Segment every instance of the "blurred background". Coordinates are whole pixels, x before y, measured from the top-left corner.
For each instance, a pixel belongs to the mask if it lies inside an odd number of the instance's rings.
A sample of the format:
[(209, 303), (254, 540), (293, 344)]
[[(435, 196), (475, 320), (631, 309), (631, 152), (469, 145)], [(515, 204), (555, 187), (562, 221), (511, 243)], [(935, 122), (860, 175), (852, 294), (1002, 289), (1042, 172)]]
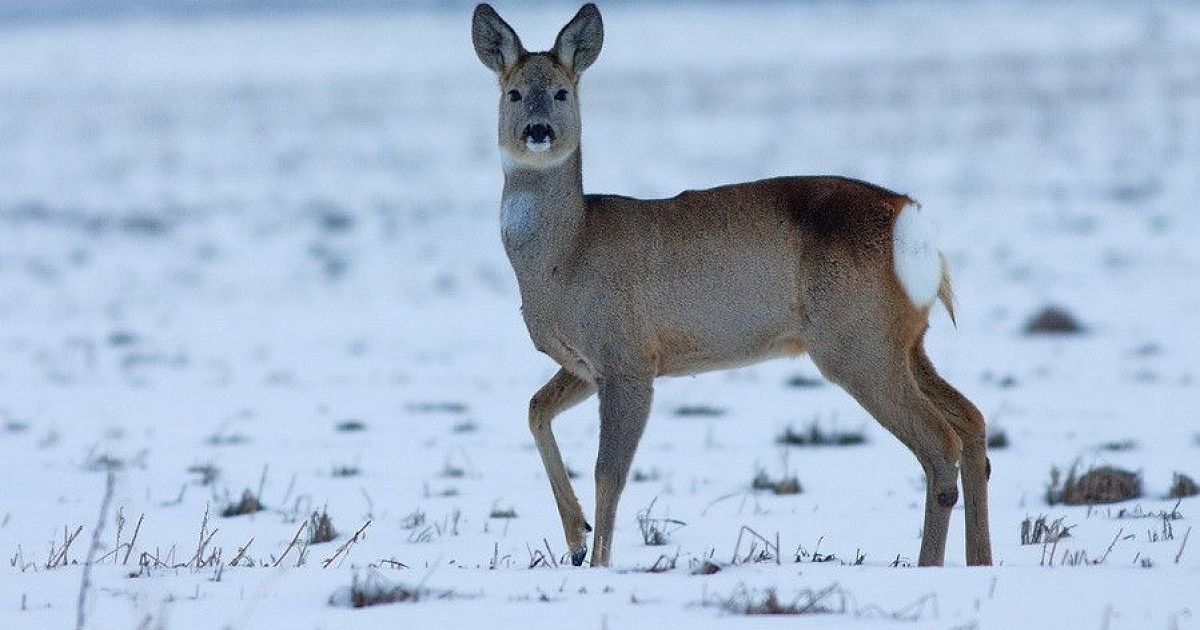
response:
[[(155, 512), (156, 535), (166, 542), (192, 537), (207, 500), (254, 486), (269, 464), (268, 501), (285, 493), (287, 478), (350, 525), (364, 511), (362, 497), (328, 472), (353, 463), (377, 510), (397, 519), (416, 502), (459, 501), (480, 518), (501, 498), (522, 512), (512, 531), (556, 542), (558, 524), (524, 420), (527, 398), (555, 369), (531, 348), (518, 312), (519, 298), (498, 234), (501, 173), (495, 135), (497, 86), (470, 47), (470, 2), (0, 0), (0, 423), (0, 496), (28, 498), (0, 534), (0, 549), (43, 547), (48, 522), (94, 520), (99, 470), (121, 462), (125, 497), (156, 508), (196, 481), (189, 464), (213, 461), (222, 474), (214, 486), (191, 490), (180, 510)], [(581, 82), (585, 190), (648, 197), (775, 175), (828, 173), (865, 179), (913, 196), (938, 228), (959, 296), (958, 330), (936, 312), (928, 342), (935, 361), (1012, 438), (1013, 450), (994, 457), (994, 515), (1010, 535), (1029, 501), (1039, 501), (1049, 466), (1096, 460), (1096, 444), (1133, 439), (1143, 448), (1102, 455), (1145, 472), (1148, 486), (1164, 490), (1173, 471), (1195, 459), (1200, 247), (1200, 7), (1192, 2), (601, 3), (606, 29), (605, 50)], [(838, 479), (863, 477), (860, 458), (794, 457), (790, 464), (830, 518), (797, 524), (812, 541), (836, 523), (845, 558), (860, 545), (880, 559), (914, 547), (918, 513), (881, 539), (868, 525), (829, 513), (858, 514), (864, 500), (908, 510), (920, 472), (910, 457), (836, 388), (788, 389), (785, 379), (818, 376), (806, 359), (663, 383), (638, 466), (659, 468), (678, 491), (672, 513), (694, 524), (680, 535), (696, 548), (730, 538), (729, 514), (718, 533), (698, 530), (694, 520), (711, 498), (746, 486), (756, 465), (775, 466), (779, 428), (817, 415), (867, 430), (877, 464), (905, 472), (863, 486), (866, 496), (823, 495)], [(577, 4), (498, 2), (497, 7), (531, 49), (546, 49)], [(594, 401), (555, 426), (587, 507), (596, 430)], [(1027, 335), (1029, 321), (1050, 305), (1063, 309), (1077, 326), (1057, 336)], [(671, 410), (695, 404), (723, 407), (721, 417), (684, 421)], [(628, 517), (661, 490), (630, 490)], [(443, 459), (469, 471), (464, 482), (441, 479)], [(429, 498), (444, 483), (462, 490), (457, 499)], [(334, 429), (350, 418), (366, 424), (365, 434)], [(1038, 564), (1012, 546), (997, 557)], [(480, 538), (477, 562), (493, 552), (490, 539)], [(381, 556), (397, 548), (381, 533)]]
[[(0, 3), (0, 235), (0, 313), (8, 327), (60, 317), (86, 328), (128, 325), (127, 318), (171, 318), (203, 304), (275, 299), (298, 288), (402, 301), (500, 295), (511, 302), (513, 283), (495, 235), (500, 177), (494, 139), (494, 79), (475, 61), (467, 34), (470, 2), (303, 1), (5, 2)], [(1200, 122), (1197, 12), (1193, 6), (1165, 4), (903, 3), (617, 3), (605, 6), (608, 37), (602, 58), (584, 81), (586, 189), (646, 196), (780, 174), (838, 173), (870, 180), (917, 197), (945, 229), (968, 314), (1014, 326), (983, 303), (1009, 304), (1007, 291), (1029, 299), (1090, 303), (1104, 324), (1128, 330), (1130, 309), (1169, 310), (1177, 304), (1142, 280), (1159, 265), (1192, 265), (1161, 253), (1164, 232), (1195, 232)], [(548, 46), (572, 3), (500, 5), (533, 49)], [(1094, 269), (1113, 286), (1099, 294), (1080, 276)], [(1094, 303), (1121, 296), (1113, 311)]]

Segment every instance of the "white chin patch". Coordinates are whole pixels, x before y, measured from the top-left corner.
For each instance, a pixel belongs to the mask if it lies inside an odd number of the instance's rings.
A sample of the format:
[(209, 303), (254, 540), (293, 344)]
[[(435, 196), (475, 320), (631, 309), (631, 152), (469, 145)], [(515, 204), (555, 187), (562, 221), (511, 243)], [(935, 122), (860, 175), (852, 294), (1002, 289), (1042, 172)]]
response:
[(529, 150), (534, 153), (541, 153), (550, 149), (551, 141), (535, 142), (531, 139), (526, 139), (526, 145)]

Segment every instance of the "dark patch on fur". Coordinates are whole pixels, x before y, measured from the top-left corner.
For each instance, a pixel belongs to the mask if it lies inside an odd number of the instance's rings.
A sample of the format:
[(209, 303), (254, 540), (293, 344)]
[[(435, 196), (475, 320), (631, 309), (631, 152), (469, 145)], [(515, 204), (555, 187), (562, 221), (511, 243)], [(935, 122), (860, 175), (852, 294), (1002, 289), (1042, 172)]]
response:
[(671, 198), (661, 199), (639, 199), (618, 195), (585, 195), (587, 220), (615, 211), (651, 214), (658, 212), (676, 212), (694, 205), (704, 210), (711, 221), (733, 222), (750, 209), (773, 208), (779, 213), (781, 225), (789, 224), (798, 230), (811, 255), (826, 258), (830, 247), (841, 250), (855, 260), (875, 258), (890, 251), (894, 222), (900, 211), (914, 201), (907, 196), (870, 183), (839, 176), (793, 176), (726, 185), (702, 190), (686, 190)]
[(782, 205), (803, 231), (825, 242), (852, 244), (890, 239), (891, 229), (899, 210), (914, 201), (907, 196), (867, 182), (836, 176), (781, 178), (770, 183)]
[(943, 507), (950, 508), (956, 504), (958, 499), (958, 491), (957, 489), (937, 493), (937, 502)]

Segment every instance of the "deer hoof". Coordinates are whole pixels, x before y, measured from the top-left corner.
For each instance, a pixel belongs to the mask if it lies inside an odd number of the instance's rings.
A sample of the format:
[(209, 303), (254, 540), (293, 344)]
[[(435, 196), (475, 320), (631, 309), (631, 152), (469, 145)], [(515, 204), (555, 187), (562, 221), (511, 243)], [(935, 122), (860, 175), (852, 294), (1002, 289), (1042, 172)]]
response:
[(587, 553), (587, 547), (585, 546), (571, 552), (571, 561), (573, 566), (582, 566)]

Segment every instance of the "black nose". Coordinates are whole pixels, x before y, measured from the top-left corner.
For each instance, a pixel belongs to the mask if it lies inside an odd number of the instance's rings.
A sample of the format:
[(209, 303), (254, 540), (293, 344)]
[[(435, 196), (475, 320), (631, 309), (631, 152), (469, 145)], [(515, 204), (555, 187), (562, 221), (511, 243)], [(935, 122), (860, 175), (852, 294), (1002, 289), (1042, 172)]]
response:
[(535, 143), (540, 144), (544, 142), (555, 140), (555, 134), (553, 130), (549, 125), (543, 124), (534, 124), (526, 126), (525, 133), (526, 138)]

